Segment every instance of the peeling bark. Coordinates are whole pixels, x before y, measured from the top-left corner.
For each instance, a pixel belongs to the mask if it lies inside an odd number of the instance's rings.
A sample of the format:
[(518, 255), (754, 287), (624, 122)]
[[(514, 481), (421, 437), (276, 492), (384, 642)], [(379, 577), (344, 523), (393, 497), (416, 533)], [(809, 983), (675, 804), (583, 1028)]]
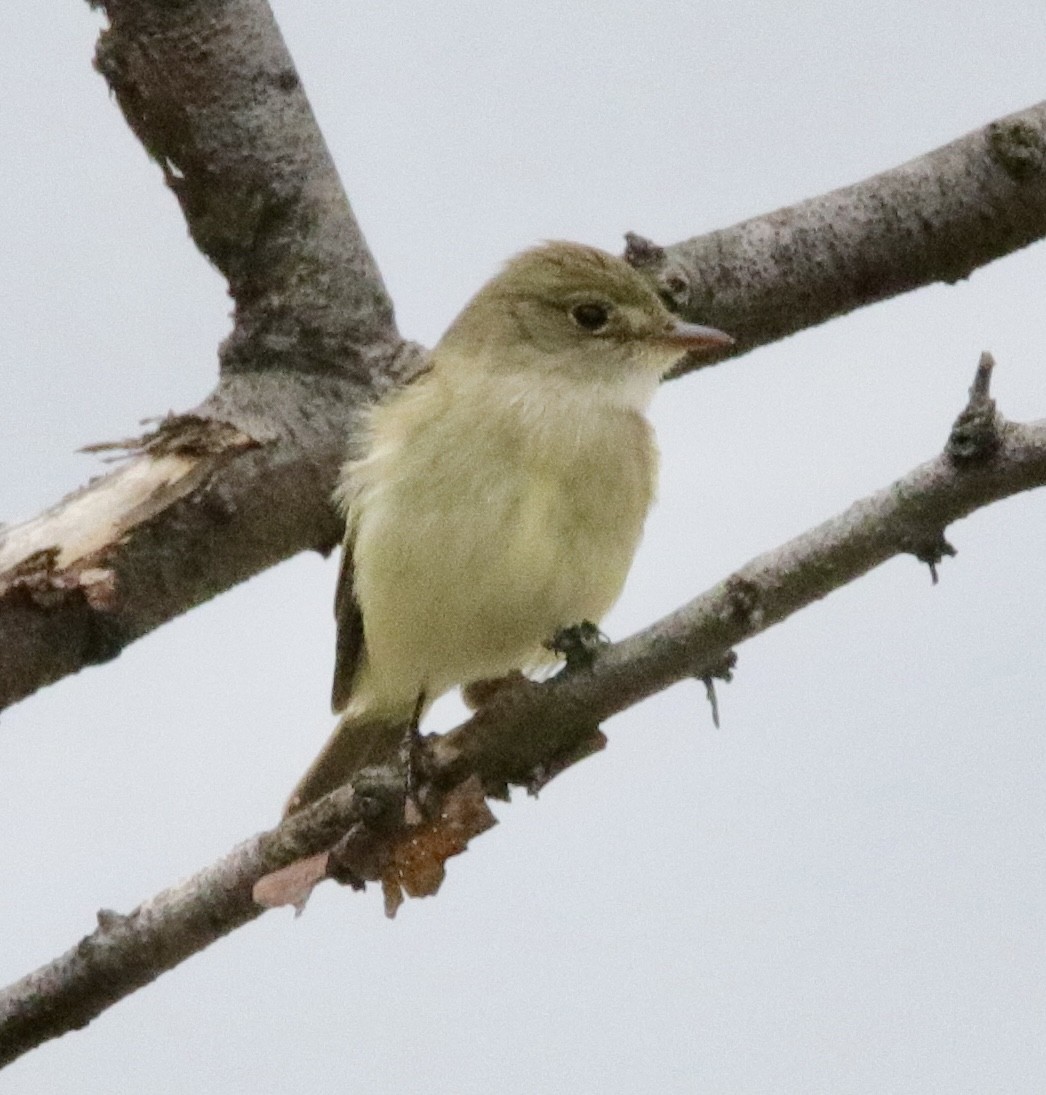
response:
[(97, 62), (131, 125), (181, 204), (193, 239), (226, 276), (235, 304), (235, 329), (220, 351), (221, 377), (216, 390), (191, 413), (174, 417), (133, 447), (128, 462), (25, 523), (0, 531), (0, 709), (81, 668), (114, 658), (128, 643), (231, 586), (302, 550), (330, 551), (341, 535), (329, 492), (361, 412), (383, 388), (417, 369), (421, 350), (400, 340), (389, 299), (353, 215), (269, 8), (262, 0), (205, 0), (173, 4), (131, 0), (112, 0), (102, 5), (111, 22), (98, 41)]

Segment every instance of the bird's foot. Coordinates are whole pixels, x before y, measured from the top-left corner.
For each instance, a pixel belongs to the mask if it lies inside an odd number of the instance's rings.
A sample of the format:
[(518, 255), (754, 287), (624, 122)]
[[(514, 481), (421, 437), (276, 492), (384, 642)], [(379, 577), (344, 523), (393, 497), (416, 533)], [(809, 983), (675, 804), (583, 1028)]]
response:
[(567, 670), (572, 671), (590, 668), (596, 660), (602, 648), (609, 645), (610, 639), (592, 622), (586, 620), (581, 623), (559, 630), (547, 645), (548, 649), (564, 658)]

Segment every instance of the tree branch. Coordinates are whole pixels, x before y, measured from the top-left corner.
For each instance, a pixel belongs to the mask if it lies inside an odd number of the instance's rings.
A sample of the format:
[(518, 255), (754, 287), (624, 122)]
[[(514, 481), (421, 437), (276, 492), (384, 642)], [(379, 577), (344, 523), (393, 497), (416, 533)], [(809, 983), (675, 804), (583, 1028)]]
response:
[(62, 956), (0, 992), (0, 1068), (41, 1043), (85, 1025), (112, 1004), (265, 911), (251, 899), (254, 882), (266, 874), (329, 846), (361, 820), (371, 825), (389, 802), (402, 801), (402, 789), (371, 780), (366, 795), (344, 787), (268, 834), (264, 832), (244, 842), (212, 866), (143, 903), (127, 916), (107, 910), (98, 911), (98, 928)]
[(1005, 422), (986, 391), (993, 361), (987, 353), (981, 358), (968, 404), (952, 427), (944, 453), (916, 468), (886, 488), (854, 503), (844, 512), (783, 545), (750, 561), (711, 589), (644, 630), (606, 649), (589, 672), (562, 674), (543, 684), (505, 692), (461, 727), (436, 740), (434, 748), (444, 778), (461, 778), (475, 771), (486, 783), (527, 782), (533, 770), (564, 746), (563, 726), (575, 735), (680, 680), (713, 676), (732, 648), (863, 575), (896, 555), (911, 554), (934, 570), (944, 556), (955, 554), (943, 535), (948, 525), (991, 503), (1046, 484), (1046, 419), (1027, 424)]
[[(733, 647), (899, 554), (907, 552), (932, 565), (951, 550), (944, 539), (945, 526), (990, 503), (1046, 483), (1046, 420), (1024, 425), (1003, 421), (988, 394), (991, 356), (983, 356), (967, 406), (954, 425), (944, 453), (814, 529), (757, 558), (668, 617), (602, 653), (590, 668), (564, 673), (545, 683), (527, 682), (499, 693), (486, 708), (448, 735), (429, 739), (422, 770), (436, 790), (457, 787), (476, 774), (494, 794), (508, 782), (540, 783), (584, 753), (595, 724), (679, 680), (710, 675)], [(252, 899), (253, 884), (273, 871), (331, 847), (345, 834), (380, 844), (404, 839), (403, 789), (390, 773), (372, 769), (268, 833), (252, 838), (209, 869), (143, 904), (127, 916), (99, 913), (99, 927), (66, 954), (0, 993), (0, 1063), (8, 1062), (42, 1042), (86, 1024), (103, 1009), (263, 911)]]
[(685, 317), (722, 328), (735, 336), (737, 345), (727, 354), (687, 358), (676, 374), (713, 364), (870, 304), (937, 282), (955, 283), (982, 266), (1046, 236), (1046, 102), (1042, 103), (994, 122), (910, 162), (852, 185), (725, 229), (662, 248), (633, 235), (625, 255), (650, 274), (663, 296)]
[(265, 0), (193, 0), (174, 4), (157, 0), (101, 0), (111, 25), (99, 37), (94, 64), (108, 83), (131, 129), (163, 172), (166, 183), (178, 199), (195, 244), (226, 276), (236, 309), (233, 333), (220, 350), (222, 370), (257, 374), (277, 368), (354, 378), (365, 389), (398, 341), (391, 302), (350, 207), (286, 46)]
[(302, 549), (330, 550), (340, 539), (340, 524), (329, 503), (330, 488), (360, 410), (380, 388), (417, 367), (419, 349), (401, 342), (391, 304), (354, 217), (270, 10), (263, 0), (169, 4), (150, 0), (108, 0), (103, 6), (112, 24), (99, 38), (96, 61), (129, 122), (178, 198), (197, 246), (225, 273), (236, 306), (234, 330), (221, 349), (221, 380), (215, 392), (190, 414), (168, 420), (147, 437), (126, 443), (133, 458), (111, 475), (98, 479), (33, 520), (0, 533), (0, 709), (87, 665), (107, 661), (143, 633)]

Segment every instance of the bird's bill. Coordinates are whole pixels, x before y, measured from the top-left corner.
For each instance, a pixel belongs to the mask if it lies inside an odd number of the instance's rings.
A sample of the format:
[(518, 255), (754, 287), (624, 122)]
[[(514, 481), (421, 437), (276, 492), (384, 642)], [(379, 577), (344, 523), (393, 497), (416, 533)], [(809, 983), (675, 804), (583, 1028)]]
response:
[(677, 320), (661, 339), (664, 343), (682, 350), (724, 349), (734, 345), (735, 341), (733, 337), (715, 328)]

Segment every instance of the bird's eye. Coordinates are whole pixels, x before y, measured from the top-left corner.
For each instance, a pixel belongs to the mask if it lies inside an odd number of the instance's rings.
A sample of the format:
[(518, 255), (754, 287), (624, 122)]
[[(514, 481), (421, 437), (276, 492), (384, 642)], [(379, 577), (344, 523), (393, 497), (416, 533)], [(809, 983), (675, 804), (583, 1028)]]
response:
[(571, 317), (580, 327), (589, 332), (597, 332), (607, 324), (609, 317), (609, 308), (601, 303), (590, 302), (578, 304), (571, 309)]

